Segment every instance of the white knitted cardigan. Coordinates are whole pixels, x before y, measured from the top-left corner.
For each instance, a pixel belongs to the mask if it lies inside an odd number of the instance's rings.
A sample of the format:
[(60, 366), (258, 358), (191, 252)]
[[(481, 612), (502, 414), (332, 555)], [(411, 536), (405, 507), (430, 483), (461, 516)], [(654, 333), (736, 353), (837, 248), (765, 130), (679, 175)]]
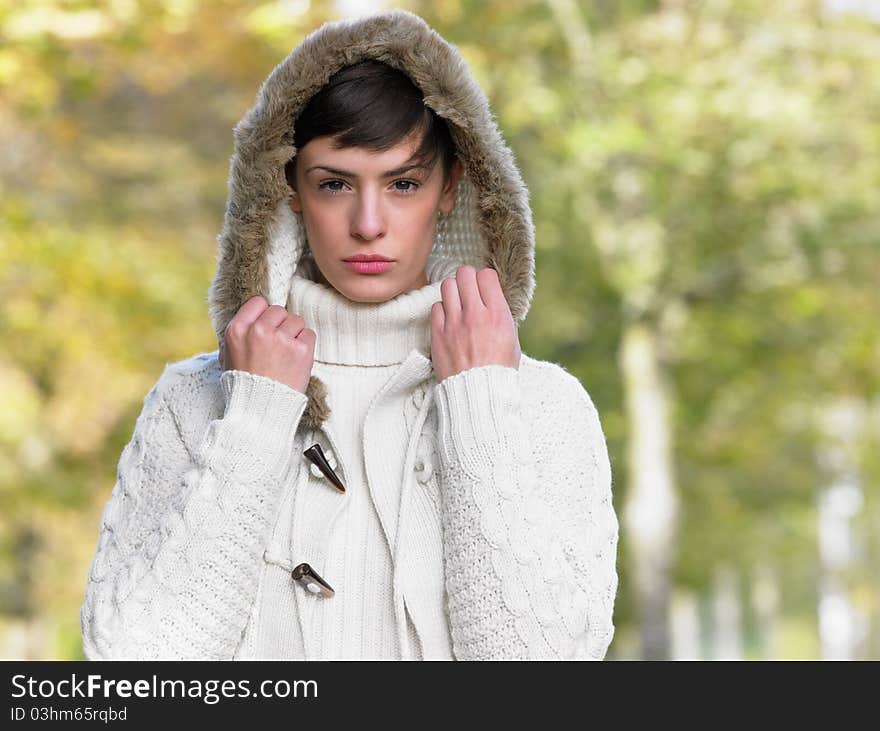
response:
[[(462, 109), (438, 102), (438, 109), (470, 121), (455, 134), (474, 135), (461, 150), (465, 166), (452, 215), (441, 225), (427, 269), (430, 285), (379, 304), (354, 303), (318, 282), (302, 226), (275, 189), (278, 174), (248, 168), (284, 164), (284, 153), (247, 150), (266, 141), (286, 94), (304, 104), (290, 68), (313, 68), (300, 55), (342, 49), (338, 65), (353, 57), (358, 43), (383, 57), (417, 47), (420, 53), (402, 60), (415, 78), (425, 79), (456, 55), (414, 15), (396, 9), (373, 18), (323, 26), (315, 43), (303, 42), (272, 74), (238, 141), (232, 176), (250, 181), (246, 187), (232, 185), (211, 310), (218, 333), (247, 292), (240, 285), (253, 279), (270, 301), (302, 315), (318, 336), (313, 377), (306, 395), (269, 378), (240, 371), (220, 372), (216, 350), (168, 365), (146, 397), (132, 437), (119, 459), (116, 483), (104, 511), (81, 612), (84, 651), (88, 658), (401, 658), (406, 659), (603, 658), (613, 635), (618, 524), (612, 503), (610, 463), (596, 408), (580, 382), (560, 365), (523, 356), (519, 368), (480, 365), (436, 383), (430, 358), (429, 312), (442, 280), (462, 264), (496, 266), (516, 320), (524, 318), (534, 285), (532, 230), (524, 187), (475, 84), (466, 78), (456, 89), (463, 65), (443, 82)], [(303, 454), (317, 442), (347, 491), (339, 492)], [(334, 596), (313, 593), (290, 573), (305, 562), (334, 589)], [(238, 218), (275, 199), (267, 215), (245, 226)], [(322, 54), (323, 71), (334, 67)], [(312, 386), (326, 386), (326, 398)]]
[[(346, 403), (333, 403), (336, 417), (318, 431), (297, 429), (306, 402), (305, 395), (269, 378), (234, 370), (220, 374), (216, 351), (169, 365), (146, 398), (133, 437), (121, 456), (116, 486), (106, 507), (82, 613), (85, 654), (91, 658), (369, 657), (434, 658), (602, 658), (612, 637), (617, 523), (611, 500), (608, 456), (596, 411), (579, 381), (559, 366), (523, 356), (519, 370), (494, 365), (472, 368), (435, 384), (429, 359), (411, 341), (427, 337), (430, 305), (440, 294), (436, 283), (373, 309), (357, 307), (322, 285), (310, 282), (298, 300), (308, 324), (319, 334), (315, 369), (332, 385), (333, 364), (342, 360), (351, 391), (379, 384), (361, 428), (346, 430)], [(290, 577), (291, 568), (305, 560), (337, 591), (332, 598), (311, 594)], [(302, 453), (317, 441), (348, 491), (339, 494)], [(374, 555), (373, 566), (348, 567), (362, 581), (346, 582), (325, 564), (331, 548), (344, 564)], [(397, 640), (389, 645), (367, 629), (376, 616), (392, 616)], [(360, 585), (345, 618), (327, 619), (327, 605), (349, 601), (345, 585)], [(368, 335), (374, 325), (386, 333), (385, 351), (373, 351), (371, 338), (352, 338), (355, 331)], [(352, 529), (340, 529), (352, 502), (361, 504)], [(371, 530), (367, 502), (373, 504), (385, 530)], [(332, 642), (332, 633), (352, 637), (347, 645)], [(398, 324), (397, 339), (384, 326)]]

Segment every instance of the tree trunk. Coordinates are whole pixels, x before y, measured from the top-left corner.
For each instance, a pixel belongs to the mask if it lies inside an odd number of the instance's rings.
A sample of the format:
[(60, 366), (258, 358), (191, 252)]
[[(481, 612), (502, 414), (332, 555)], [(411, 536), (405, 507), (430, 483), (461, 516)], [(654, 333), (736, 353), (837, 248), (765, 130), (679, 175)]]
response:
[(768, 562), (762, 562), (755, 571), (752, 581), (751, 597), (761, 658), (767, 660), (781, 659), (781, 650), (778, 636), (780, 605), (780, 593), (779, 582), (775, 571)]
[(713, 650), (715, 659), (730, 660), (739, 660), (743, 658), (743, 652), (741, 595), (737, 574), (734, 569), (726, 565), (722, 565), (716, 568), (713, 586)]
[(668, 659), (670, 655), (668, 615), (670, 572), (677, 526), (678, 503), (674, 488), (671, 448), (671, 429), (668, 412), (668, 396), (657, 352), (656, 333), (643, 323), (635, 322), (625, 327), (621, 349), (621, 367), (624, 383), (629, 430), (628, 447), (628, 485), (624, 519), (627, 527), (627, 541), (633, 561), (632, 572), (640, 617), (641, 651), (644, 659)]
[(680, 589), (673, 591), (670, 610), (671, 618), (671, 660), (698, 660), (702, 658), (701, 641), (701, 627), (699, 599), (693, 591)]
[(860, 407), (856, 402), (843, 399), (826, 409), (824, 427), (826, 439), (820, 460), (830, 478), (830, 483), (820, 491), (818, 503), (818, 536), (822, 575), (819, 584), (819, 632), (822, 658), (826, 659), (847, 660), (856, 659), (867, 628), (867, 618), (852, 601), (847, 580), (855, 565), (855, 538), (852, 528), (852, 520), (862, 507), (863, 495), (859, 477), (851, 451), (858, 435), (862, 415)]

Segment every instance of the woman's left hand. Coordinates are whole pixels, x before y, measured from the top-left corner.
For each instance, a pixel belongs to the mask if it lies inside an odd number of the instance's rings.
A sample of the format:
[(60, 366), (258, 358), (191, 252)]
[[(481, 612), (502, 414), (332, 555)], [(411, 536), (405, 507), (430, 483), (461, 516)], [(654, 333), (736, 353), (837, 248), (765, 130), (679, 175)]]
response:
[(500, 285), (497, 272), (490, 267), (477, 271), (470, 265), (458, 267), (455, 277), (447, 277), (441, 284), (442, 301), (433, 304), (430, 317), (432, 362), (437, 383), (450, 376), (477, 366), (495, 364), (519, 369), (521, 352), (516, 324)]

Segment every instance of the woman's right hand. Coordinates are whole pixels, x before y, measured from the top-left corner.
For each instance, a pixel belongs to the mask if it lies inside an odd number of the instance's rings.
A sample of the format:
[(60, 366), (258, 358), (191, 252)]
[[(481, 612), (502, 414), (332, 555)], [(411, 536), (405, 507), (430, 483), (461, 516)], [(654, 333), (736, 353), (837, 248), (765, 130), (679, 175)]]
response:
[(278, 305), (269, 305), (264, 297), (256, 294), (243, 304), (226, 328), (219, 350), (221, 370), (240, 370), (271, 378), (305, 394), (313, 366), (316, 335), (314, 331), (305, 327), (304, 319), (298, 315), (290, 315), (285, 308)]

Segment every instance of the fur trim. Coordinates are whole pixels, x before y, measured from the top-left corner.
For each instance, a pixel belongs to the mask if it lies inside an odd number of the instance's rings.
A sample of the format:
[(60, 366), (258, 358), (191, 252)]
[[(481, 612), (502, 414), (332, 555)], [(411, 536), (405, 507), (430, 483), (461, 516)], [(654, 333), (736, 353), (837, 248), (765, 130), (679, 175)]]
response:
[[(259, 90), (256, 103), (234, 128), (234, 152), (230, 165), (227, 207), (222, 231), (218, 236), (218, 265), (208, 293), (209, 312), (219, 343), (229, 322), (244, 302), (259, 293), (272, 304), (286, 305), (289, 280), (292, 272), (314, 272), (303, 229), (286, 204), (290, 192), (284, 176), (284, 164), (297, 153), (293, 141), (293, 122), (310, 99), (340, 68), (371, 57), (406, 72), (424, 94), (425, 103), (446, 119), (464, 169), (450, 226), (474, 226), (474, 236), (458, 236), (452, 245), (436, 246), (428, 269), (430, 282), (452, 274), (460, 264), (495, 268), (515, 321), (525, 320), (535, 286), (534, 259), (534, 233), (527, 191), (514, 160), (495, 123), (486, 98), (457, 49), (430, 28), (424, 20), (409, 11), (396, 9), (363, 17), (327, 23), (308, 35), (270, 74)], [(304, 418), (315, 427), (329, 415), (323, 384), (313, 376), (308, 386), (309, 403)]]
[(321, 423), (329, 417), (330, 411), (326, 398), (327, 394), (326, 385), (317, 377), (313, 375), (310, 378), (306, 392), (309, 398), (306, 410), (303, 414), (302, 422), (305, 427), (312, 430), (316, 430), (320, 427)]

